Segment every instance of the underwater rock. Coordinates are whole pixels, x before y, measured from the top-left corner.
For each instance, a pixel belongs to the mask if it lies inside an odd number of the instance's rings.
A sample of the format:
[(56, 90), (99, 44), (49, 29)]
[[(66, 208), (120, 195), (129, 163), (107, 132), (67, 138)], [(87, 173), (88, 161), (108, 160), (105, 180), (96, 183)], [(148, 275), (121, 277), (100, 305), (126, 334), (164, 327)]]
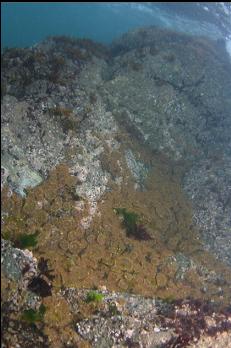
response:
[[(103, 289), (103, 299), (101, 304), (96, 313), (92, 314), (92, 318), (83, 318), (76, 323), (76, 331), (91, 344), (93, 348), (110, 347), (143, 347), (147, 348), (168, 347), (174, 347), (175, 345), (181, 347), (187, 347), (189, 343), (199, 345), (206, 338), (212, 344), (219, 342), (220, 346), (224, 348), (231, 331), (231, 315), (230, 308), (220, 308), (215, 304), (208, 301), (188, 299), (186, 300), (172, 300), (168, 302), (155, 299), (150, 299), (123, 293), (110, 292)], [(87, 290), (66, 289), (62, 291), (62, 295), (68, 302), (71, 306), (72, 310), (76, 310), (76, 302), (79, 304), (78, 309), (82, 308), (81, 303), (87, 294)], [(209, 347), (205, 343), (205, 347)]]
[(27, 272), (31, 272), (31, 274), (36, 274), (37, 263), (35, 258), (34, 258), (32, 253), (28, 250), (22, 250), (17, 248), (13, 248), (10, 242), (3, 239), (1, 241), (1, 265), (3, 273), (8, 277), (13, 280), (20, 281), (23, 276), (23, 271), (26, 265), (27, 267)]
[[(20, 204), (6, 202), (8, 210), (17, 216), (21, 214), (25, 225), (36, 225), (37, 216), (45, 237), (39, 242), (38, 255), (47, 243), (53, 263), (60, 274), (53, 274), (47, 265), (46, 257), (38, 263), (29, 251), (13, 248), (10, 242), (2, 241), (2, 267), (6, 283), (13, 281), (12, 292), (4, 291), (5, 309), (11, 301), (17, 314), (26, 309), (37, 310), (42, 301), (55, 299), (52, 280), (70, 306), (70, 312), (75, 314), (71, 323), (67, 322), (69, 333), (62, 343), (66, 345), (81, 346), (68, 339), (74, 336), (72, 330), (94, 347), (159, 347), (184, 346), (190, 343), (200, 346), (201, 337), (212, 339), (205, 347), (215, 346), (215, 335), (222, 348), (230, 334), (230, 309), (223, 312), (211, 302), (188, 300), (176, 301), (172, 298), (165, 302), (136, 295), (104, 291), (101, 303), (86, 303), (86, 290), (75, 290), (80, 282), (84, 286), (106, 280), (110, 272), (115, 283), (132, 291), (137, 273), (130, 267), (137, 264), (141, 279), (149, 284), (148, 293), (159, 290), (159, 294), (168, 294), (168, 284), (178, 293), (184, 283), (186, 289), (197, 283), (197, 271), (205, 282), (198, 285), (198, 293), (206, 293), (210, 283), (210, 292), (222, 299), (230, 284), (219, 274), (219, 266), (214, 272), (189, 257), (190, 252), (200, 253), (199, 247), (192, 241), (185, 208), (177, 196), (176, 182), (180, 184), (192, 204), (194, 222), (192, 228), (197, 227), (205, 247), (222, 261), (231, 265), (230, 223), (230, 172), (231, 154), (230, 147), (231, 73), (230, 62), (224, 47), (217, 50), (217, 43), (201, 37), (193, 37), (151, 27), (131, 31), (114, 42), (109, 50), (88, 40), (74, 40), (66, 37), (50, 38), (32, 48), (6, 50), (2, 55), (3, 94), (2, 109), (2, 185), (24, 197)], [(134, 214), (129, 235), (120, 230), (121, 224), (113, 216), (112, 207), (127, 206), (130, 211), (142, 211), (140, 201), (133, 198), (150, 191), (145, 181), (151, 170), (160, 170), (154, 177), (152, 204), (142, 200), (144, 210), (151, 216), (144, 215), (144, 221), (138, 222)], [(67, 288), (64, 282), (72, 282), (72, 271), (87, 254), (89, 264), (82, 263), (73, 288)], [(20, 342), (21, 346), (26, 346), (26, 333), (32, 331), (18, 322), (11, 325), (20, 338), (20, 326), (25, 334)], [(102, 226), (99, 222), (104, 199), (111, 204), (102, 211), (106, 214)], [(195, 248), (184, 255), (181, 245), (192, 242)], [(77, 181), (71, 188), (65, 183), (69, 173)], [(42, 187), (52, 169), (59, 179), (51, 176), (48, 186)], [(157, 189), (167, 179), (173, 184), (162, 191)], [(46, 347), (48, 338), (36, 331), (42, 341), (41, 346)], [(103, 247), (112, 254), (105, 261), (102, 253)], [(116, 273), (116, 262), (120, 263), (123, 277)], [(215, 320), (207, 326), (206, 315), (212, 320), (212, 310), (215, 314)], [(151, 248), (141, 259), (141, 253), (147, 245)], [(150, 267), (147, 278), (143, 278), (145, 266)], [(66, 166), (64, 171), (56, 170), (61, 163)], [(168, 204), (168, 197), (174, 197), (174, 205)], [(151, 222), (151, 238), (146, 227)], [(36, 213), (35, 218), (29, 214), (29, 209)], [(112, 231), (113, 223), (119, 228)], [(168, 272), (175, 274), (170, 280)], [(3, 320), (8, 321), (8, 311)], [(161, 200), (161, 191), (166, 196)], [(108, 236), (116, 239), (108, 241)]]
[(142, 162), (136, 159), (134, 155), (130, 149), (128, 149), (125, 154), (126, 163), (131, 171), (132, 174), (136, 180), (136, 184), (137, 182), (142, 189), (143, 186), (143, 182), (145, 181), (148, 171), (148, 170)]
[(200, 162), (194, 165), (184, 179), (183, 186), (186, 193), (193, 203), (194, 215), (194, 221), (200, 230), (201, 235), (204, 241), (205, 248), (213, 252), (222, 260), (231, 266), (231, 259), (230, 255), (231, 247), (230, 232), (231, 226), (231, 222), (230, 218), (231, 214), (231, 203), (230, 199), (231, 195), (230, 183), (231, 177), (231, 169), (229, 157), (220, 153), (220, 157), (217, 159), (215, 154), (208, 159), (200, 161)]
[[(229, 190), (231, 153), (229, 148), (231, 123), (230, 113), (231, 107), (231, 67), (228, 55), (224, 47), (217, 48), (216, 41), (200, 37), (195, 37), (163, 30), (153, 27), (133, 30), (119, 38), (112, 45), (114, 60), (111, 68), (111, 79), (105, 81), (106, 97), (105, 101), (110, 101), (110, 107), (115, 111), (115, 116), (137, 140), (154, 151), (165, 155), (174, 162), (172, 167), (180, 165), (182, 169), (183, 187), (193, 204), (194, 212), (194, 223), (198, 226), (206, 248), (216, 254), (219, 259), (231, 264), (231, 249), (229, 233), (231, 227), (230, 218)], [(128, 61), (138, 58), (142, 65), (142, 70), (134, 72), (128, 69)]]

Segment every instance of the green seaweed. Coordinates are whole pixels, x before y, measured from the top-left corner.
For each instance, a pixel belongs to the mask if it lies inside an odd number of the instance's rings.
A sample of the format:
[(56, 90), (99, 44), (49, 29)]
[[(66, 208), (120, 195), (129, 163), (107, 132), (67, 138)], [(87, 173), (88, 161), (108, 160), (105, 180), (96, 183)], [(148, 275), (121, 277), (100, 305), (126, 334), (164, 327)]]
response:
[(135, 238), (135, 239), (144, 241), (151, 240), (152, 238), (149, 233), (146, 227), (141, 223), (140, 222), (140, 218), (137, 213), (127, 211), (125, 208), (114, 208), (115, 212), (123, 217), (123, 224), (126, 230), (127, 236)]
[(29, 324), (34, 324), (34, 323), (39, 321), (43, 321), (46, 310), (46, 308), (42, 303), (39, 308), (39, 310), (30, 309), (26, 310), (23, 311), (21, 318), (22, 320), (27, 322)]
[(37, 237), (39, 233), (37, 232), (33, 233), (35, 234), (22, 234), (18, 236), (14, 243), (17, 247), (24, 249), (32, 247), (35, 247), (37, 245), (38, 241), (37, 242)]
[(115, 212), (123, 217), (123, 224), (126, 229), (128, 235), (134, 235), (136, 234), (138, 219), (139, 221), (139, 217), (137, 213), (127, 211), (126, 208), (114, 208)]
[(14, 231), (5, 230), (7, 231), (3, 231), (2, 234), (3, 239), (8, 240), (12, 242), (14, 247), (22, 249), (31, 248), (29, 247), (34, 247), (37, 245), (38, 241), (37, 242), (37, 237), (39, 233), (38, 231), (32, 234), (27, 234), (25, 233), (17, 235), (16, 234)]
[(102, 301), (104, 297), (103, 294), (98, 293), (95, 291), (89, 291), (87, 294), (85, 301), (86, 303), (95, 302), (100, 302)]

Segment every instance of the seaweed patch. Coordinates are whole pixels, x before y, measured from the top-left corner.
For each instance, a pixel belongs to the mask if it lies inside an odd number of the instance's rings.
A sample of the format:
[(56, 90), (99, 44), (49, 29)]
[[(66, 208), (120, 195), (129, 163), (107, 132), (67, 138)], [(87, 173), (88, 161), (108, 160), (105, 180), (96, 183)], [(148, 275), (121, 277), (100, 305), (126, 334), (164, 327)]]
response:
[(48, 260), (42, 257), (39, 261), (38, 264), (39, 274), (32, 279), (29, 283), (28, 286), (28, 290), (32, 291), (33, 292), (42, 297), (52, 296), (51, 288), (52, 290), (52, 282), (56, 276), (50, 273), (54, 271), (53, 270), (48, 268)]
[(126, 230), (127, 236), (129, 237), (133, 237), (138, 240), (148, 240), (152, 239), (145, 226), (141, 223), (139, 223), (140, 217), (134, 212), (127, 211), (125, 208), (114, 208), (114, 211), (123, 218), (123, 224)]

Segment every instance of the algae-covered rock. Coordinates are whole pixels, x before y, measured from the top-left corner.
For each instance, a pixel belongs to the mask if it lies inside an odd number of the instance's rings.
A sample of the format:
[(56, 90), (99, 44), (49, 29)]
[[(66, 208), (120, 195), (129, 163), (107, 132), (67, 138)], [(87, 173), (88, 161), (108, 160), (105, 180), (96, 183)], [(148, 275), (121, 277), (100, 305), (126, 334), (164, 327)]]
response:
[[(77, 291), (73, 289), (66, 289), (61, 293), (71, 306), (73, 312), (80, 311), (82, 315), (76, 324), (76, 330), (80, 336), (91, 343), (92, 347), (98, 348), (105, 347), (119, 347), (123, 346), (128, 347), (133, 346), (150, 348), (167, 347), (171, 347), (175, 341), (184, 344), (199, 344), (205, 340), (215, 343), (213, 336), (213, 331), (225, 335), (219, 341), (223, 347), (223, 342), (226, 342), (226, 335), (229, 335), (230, 325), (229, 321), (226, 316), (224, 309), (215, 309), (214, 303), (192, 300), (175, 301), (174, 299), (165, 302), (157, 299), (145, 298), (124, 293), (111, 293), (106, 290), (102, 291), (104, 295), (103, 304), (97, 311), (97, 313), (84, 315), (84, 310), (81, 304), (85, 295), (86, 291)], [(214, 317), (217, 324), (213, 326), (212, 317)], [(111, 311), (112, 306), (117, 310)]]
[[(230, 310), (218, 307), (230, 303), (230, 227), (230, 152), (231, 68), (224, 47), (211, 39), (186, 35), (151, 27), (133, 30), (117, 40), (108, 48), (95, 44), (89, 40), (76, 40), (65, 37), (50, 38), (30, 49), (10, 49), (3, 52), (2, 145), (2, 168), (1, 172), (3, 236), (13, 236), (12, 242), (24, 238), (36, 237), (31, 246), (34, 253), (13, 247), (10, 241), (2, 240), (3, 300), (3, 327), (5, 331), (3, 347), (23, 346), (52, 347), (163, 347), (191, 344), (199, 345), (203, 338), (215, 346), (212, 336), (230, 334)], [(42, 300), (47, 312), (39, 312)], [(29, 314), (29, 320), (23, 320), (22, 312)], [(216, 314), (213, 321), (207, 323), (206, 317), (212, 320), (212, 312)], [(86, 300), (89, 293), (98, 295)], [(34, 333), (30, 324), (35, 324)]]

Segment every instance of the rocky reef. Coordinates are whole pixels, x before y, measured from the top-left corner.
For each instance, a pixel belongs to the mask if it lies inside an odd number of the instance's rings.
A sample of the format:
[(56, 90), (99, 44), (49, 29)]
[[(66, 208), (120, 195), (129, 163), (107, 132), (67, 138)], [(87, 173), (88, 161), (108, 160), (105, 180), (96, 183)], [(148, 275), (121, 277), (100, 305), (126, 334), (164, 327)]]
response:
[(90, 40), (61, 37), (51, 37), (30, 48), (5, 50), (2, 54), (2, 87), (1, 91), (2, 123), (2, 153), (1, 176), (2, 202), (2, 347), (129, 347), (226, 347), (231, 338), (230, 288), (231, 284), (231, 219), (231, 131), (231, 64), (225, 48), (220, 43), (203, 37), (195, 37), (151, 27), (128, 32), (107, 48)]

